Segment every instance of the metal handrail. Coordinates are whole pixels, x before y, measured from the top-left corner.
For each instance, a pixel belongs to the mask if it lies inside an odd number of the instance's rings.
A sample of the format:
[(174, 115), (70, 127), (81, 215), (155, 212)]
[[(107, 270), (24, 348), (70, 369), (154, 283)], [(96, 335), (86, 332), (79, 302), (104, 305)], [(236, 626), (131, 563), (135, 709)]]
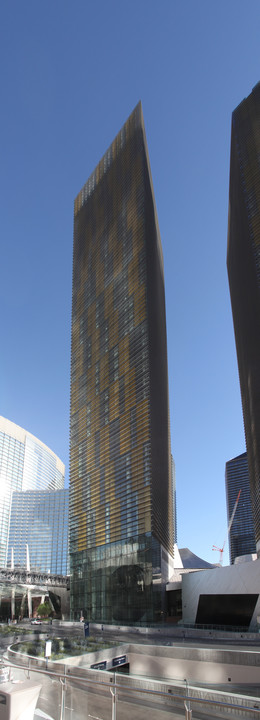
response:
[[(123, 690), (125, 695), (131, 696), (133, 692), (147, 695), (165, 697), (177, 700), (181, 700), (184, 704), (188, 702), (211, 707), (216, 706), (222, 709), (233, 710), (237, 711), (241, 710), (245, 713), (251, 713), (260, 716), (260, 706), (259, 708), (230, 703), (222, 700), (212, 700), (194, 696), (189, 694), (181, 695), (158, 690), (136, 687), (129, 688), (116, 682), (116, 673), (113, 674), (113, 686), (110, 681), (102, 680), (76, 675), (70, 672), (66, 672), (66, 667), (64, 664), (64, 673), (58, 672), (44, 668), (30, 667), (30, 662), (26, 665), (22, 665), (14, 662), (10, 662), (6, 657), (5, 662), (12, 667), (16, 667), (17, 669), (49, 676), (54, 677), (60, 680), (64, 680), (64, 678), (68, 681), (75, 680), (87, 685), (102, 686), (110, 688), (110, 690), (112, 686), (114, 691)], [(210, 691), (207, 688), (207, 693)]]

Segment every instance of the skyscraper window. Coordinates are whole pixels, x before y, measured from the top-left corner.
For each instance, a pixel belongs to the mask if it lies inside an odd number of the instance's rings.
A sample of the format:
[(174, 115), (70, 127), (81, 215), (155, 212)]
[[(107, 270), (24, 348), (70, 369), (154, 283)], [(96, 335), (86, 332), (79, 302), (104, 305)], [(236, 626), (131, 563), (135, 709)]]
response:
[(232, 113), (232, 121), (230, 165), (229, 211), (227, 261), (228, 273), (236, 344), (246, 443), (254, 528), (257, 551), (260, 553), (260, 496), (259, 489), (260, 467), (260, 250), (260, 167), (259, 163), (260, 153), (260, 82)]
[[(71, 500), (70, 504), (71, 540), (71, 615), (76, 619), (82, 612), (90, 620), (100, 622), (146, 623), (161, 620), (164, 616), (163, 588), (167, 579), (161, 562), (162, 552), (168, 559), (169, 576), (172, 572), (174, 539), (172, 501), (171, 459), (169, 423), (167, 356), (164, 281), (162, 254), (141, 105), (139, 103), (75, 200), (74, 219), (71, 406)], [(85, 458), (79, 476), (79, 464), (74, 449), (86, 442)]]

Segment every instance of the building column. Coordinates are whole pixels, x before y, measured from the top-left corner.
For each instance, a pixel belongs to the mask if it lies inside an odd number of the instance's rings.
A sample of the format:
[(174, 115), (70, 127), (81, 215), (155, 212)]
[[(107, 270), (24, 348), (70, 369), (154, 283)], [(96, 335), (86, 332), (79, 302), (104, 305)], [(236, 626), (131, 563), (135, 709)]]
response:
[(15, 587), (12, 587), (11, 594), (11, 619), (13, 620), (15, 616)]
[(20, 615), (21, 613), (21, 618), (23, 618), (24, 614), (24, 609), (26, 596), (26, 592), (24, 592), (22, 596), (21, 607)]
[(31, 591), (28, 587), (27, 593), (28, 605), (28, 615), (30, 619), (32, 616), (32, 598)]

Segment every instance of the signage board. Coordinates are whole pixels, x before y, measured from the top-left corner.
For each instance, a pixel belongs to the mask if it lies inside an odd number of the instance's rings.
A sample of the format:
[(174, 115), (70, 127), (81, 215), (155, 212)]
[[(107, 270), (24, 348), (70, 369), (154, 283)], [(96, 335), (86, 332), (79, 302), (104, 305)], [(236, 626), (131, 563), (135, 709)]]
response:
[(47, 658), (51, 656), (52, 641), (46, 641), (45, 644), (45, 658)]
[(85, 637), (89, 637), (89, 622), (85, 622), (84, 625), (84, 633)]
[(122, 655), (124, 656), (119, 656), (115, 658), (113, 658), (112, 662), (112, 666), (114, 667), (123, 664), (125, 664), (127, 661), (126, 655)]

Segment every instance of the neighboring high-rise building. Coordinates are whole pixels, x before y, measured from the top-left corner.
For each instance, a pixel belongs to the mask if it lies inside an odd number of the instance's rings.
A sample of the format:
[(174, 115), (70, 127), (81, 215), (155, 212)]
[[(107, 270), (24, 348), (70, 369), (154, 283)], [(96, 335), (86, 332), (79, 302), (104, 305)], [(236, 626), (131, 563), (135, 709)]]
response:
[[(7, 555), (12, 499), (13, 493), (17, 491), (36, 490), (42, 490), (55, 491), (63, 488), (64, 484), (65, 466), (57, 456), (45, 445), (33, 435), (7, 419), (0, 417), (0, 567), (6, 568), (7, 564)], [(24, 544), (28, 541), (24, 537)]]
[(164, 586), (171, 572), (174, 540), (173, 521), (166, 328), (163, 259), (141, 105), (139, 103), (107, 151), (75, 200), (74, 222), (71, 388), (70, 564), (71, 570), (71, 616), (76, 619), (83, 611), (84, 617), (92, 621), (140, 623), (162, 619), (164, 611)]
[(230, 164), (229, 217), (227, 261), (240, 382), (249, 472), (254, 526), (257, 552), (260, 552), (260, 161), (260, 84), (258, 84), (249, 96), (236, 109), (232, 115), (231, 155)]
[(233, 564), (236, 557), (254, 553), (256, 552), (250, 489), (247, 456), (246, 452), (228, 461), (226, 465), (225, 475), (228, 524), (231, 518), (240, 489), (241, 492), (229, 535), (230, 562)]
[(174, 539), (174, 543), (177, 544), (177, 511), (176, 490), (176, 475), (175, 462), (173, 458), (173, 456), (171, 456), (171, 467), (172, 485), (173, 507), (173, 521)]
[(27, 546), (28, 546), (30, 570), (53, 574), (68, 575), (68, 524), (69, 490), (63, 489), (54, 491), (37, 491), (13, 492), (10, 521), (7, 565), (16, 568), (25, 568), (27, 564)]

